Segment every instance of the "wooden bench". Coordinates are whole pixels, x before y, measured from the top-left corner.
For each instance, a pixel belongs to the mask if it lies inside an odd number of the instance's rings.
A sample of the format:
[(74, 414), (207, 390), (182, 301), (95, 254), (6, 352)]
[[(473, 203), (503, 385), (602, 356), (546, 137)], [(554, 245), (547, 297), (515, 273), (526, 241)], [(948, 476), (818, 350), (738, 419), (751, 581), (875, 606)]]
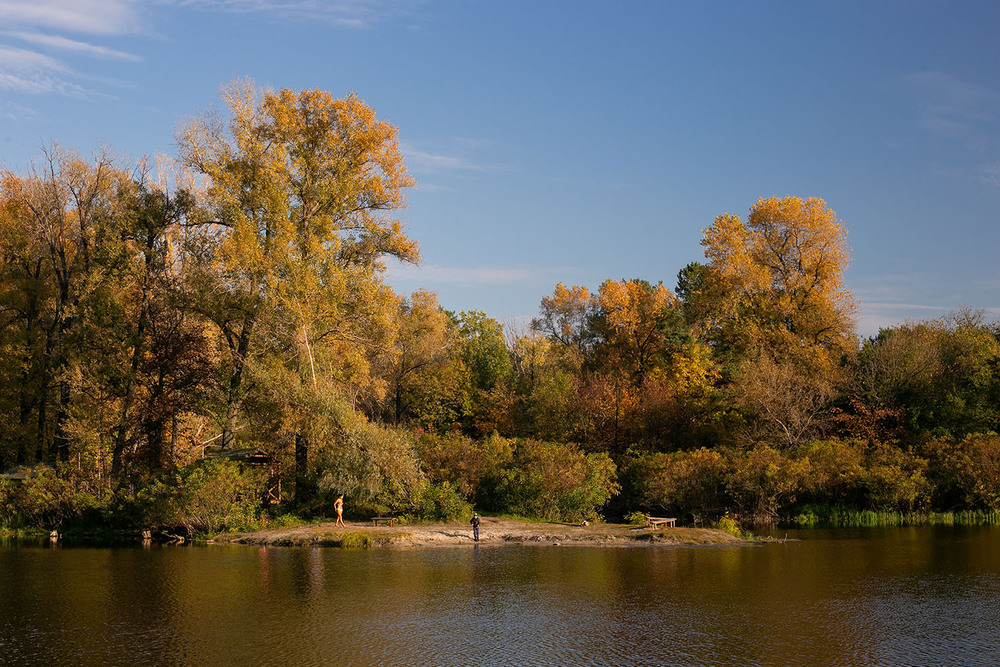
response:
[(388, 523), (389, 527), (394, 527), (395, 517), (372, 517), (372, 523), (373, 527), (377, 526), (379, 522)]
[(657, 528), (661, 526), (672, 527), (670, 528), (676, 527), (676, 518), (664, 518), (647, 516), (647, 527)]

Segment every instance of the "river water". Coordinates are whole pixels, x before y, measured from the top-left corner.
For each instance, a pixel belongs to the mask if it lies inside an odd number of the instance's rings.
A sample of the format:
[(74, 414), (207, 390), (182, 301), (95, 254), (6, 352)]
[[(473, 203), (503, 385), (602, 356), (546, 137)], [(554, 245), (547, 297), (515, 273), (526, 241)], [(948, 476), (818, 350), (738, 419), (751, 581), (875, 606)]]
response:
[(789, 532), (800, 540), (746, 547), (682, 548), (494, 547), (359, 551), (328, 549), (229, 547), (118, 547), (0, 545), (0, 664), (134, 665), (1000, 665), (1000, 529), (943, 527)]

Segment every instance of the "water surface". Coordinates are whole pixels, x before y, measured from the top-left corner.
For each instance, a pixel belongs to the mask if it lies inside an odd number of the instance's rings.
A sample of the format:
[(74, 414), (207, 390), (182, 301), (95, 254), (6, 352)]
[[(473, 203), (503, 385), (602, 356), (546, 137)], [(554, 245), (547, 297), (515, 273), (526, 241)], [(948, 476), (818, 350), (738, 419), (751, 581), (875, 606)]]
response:
[(171, 547), (0, 546), (0, 664), (310, 665), (820, 665), (1000, 665), (1000, 530), (952, 527), (800, 532), (801, 541), (750, 547), (674, 548), (502, 547), (359, 551), (309, 548)]

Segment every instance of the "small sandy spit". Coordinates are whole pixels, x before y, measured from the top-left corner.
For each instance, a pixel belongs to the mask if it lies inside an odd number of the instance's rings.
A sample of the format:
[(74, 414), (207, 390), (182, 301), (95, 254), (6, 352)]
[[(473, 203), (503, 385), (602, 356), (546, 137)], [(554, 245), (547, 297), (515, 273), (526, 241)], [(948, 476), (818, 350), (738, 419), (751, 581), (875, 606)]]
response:
[(428, 524), (372, 527), (371, 523), (348, 522), (346, 528), (330, 522), (241, 533), (218, 535), (213, 542), (220, 543), (273, 546), (364, 546), (396, 548), (525, 545), (630, 547), (635, 546), (715, 546), (752, 544), (747, 541), (719, 530), (699, 528), (638, 528), (624, 524), (606, 524), (574, 525), (554, 523), (538, 523), (505, 518), (482, 517), (479, 543), (473, 540), (471, 525), (460, 524)]

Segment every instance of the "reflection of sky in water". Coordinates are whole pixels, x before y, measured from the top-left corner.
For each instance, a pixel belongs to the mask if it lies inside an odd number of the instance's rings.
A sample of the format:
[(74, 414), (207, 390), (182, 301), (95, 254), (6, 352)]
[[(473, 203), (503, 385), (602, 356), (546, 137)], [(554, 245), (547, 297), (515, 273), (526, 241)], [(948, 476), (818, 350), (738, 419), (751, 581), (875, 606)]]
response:
[(87, 549), (0, 548), (0, 662), (76, 664), (517, 665), (982, 664), (1000, 663), (1000, 529), (905, 530), (870, 533), (803, 533), (803, 541), (744, 548), (635, 548), (521, 547), (378, 551), (215, 547), (207, 548)]

